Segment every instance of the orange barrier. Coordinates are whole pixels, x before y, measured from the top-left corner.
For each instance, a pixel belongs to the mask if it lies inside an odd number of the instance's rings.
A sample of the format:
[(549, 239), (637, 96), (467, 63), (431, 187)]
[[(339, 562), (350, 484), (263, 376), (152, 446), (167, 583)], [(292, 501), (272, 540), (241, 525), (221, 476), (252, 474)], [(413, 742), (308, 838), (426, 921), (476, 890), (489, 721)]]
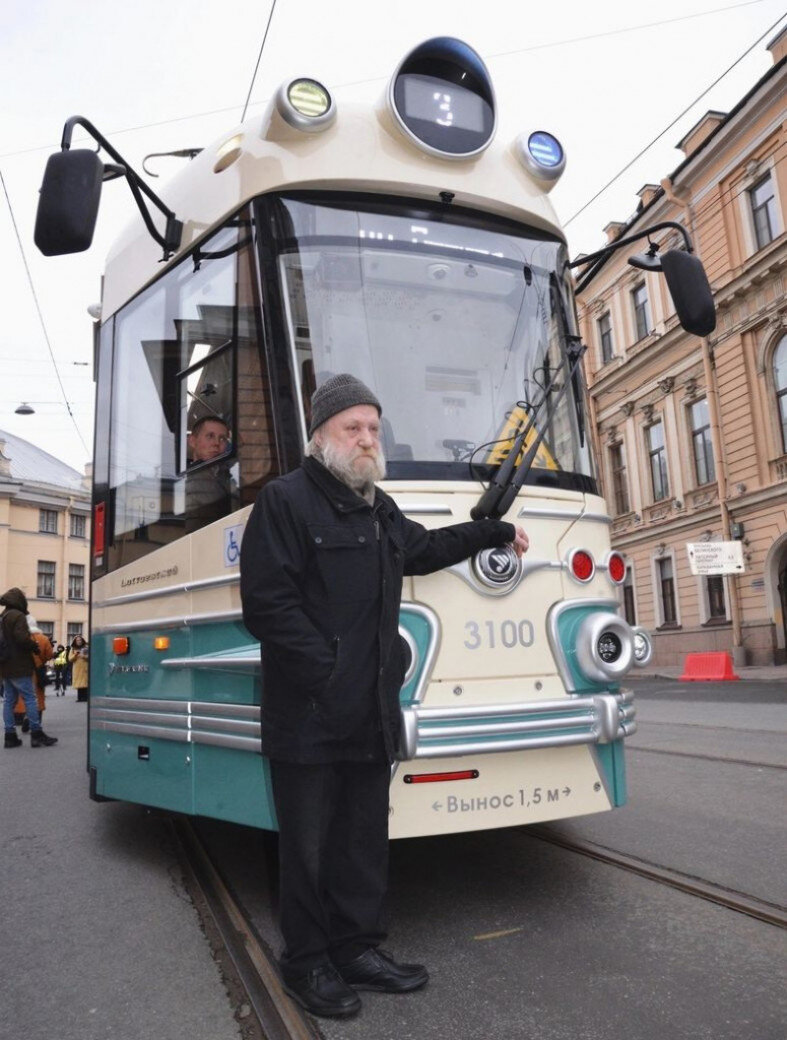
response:
[(731, 681), (740, 680), (740, 676), (734, 673), (731, 655), (726, 652), (708, 652), (706, 653), (690, 653), (686, 655), (684, 666), (684, 674), (679, 677), (679, 681)]

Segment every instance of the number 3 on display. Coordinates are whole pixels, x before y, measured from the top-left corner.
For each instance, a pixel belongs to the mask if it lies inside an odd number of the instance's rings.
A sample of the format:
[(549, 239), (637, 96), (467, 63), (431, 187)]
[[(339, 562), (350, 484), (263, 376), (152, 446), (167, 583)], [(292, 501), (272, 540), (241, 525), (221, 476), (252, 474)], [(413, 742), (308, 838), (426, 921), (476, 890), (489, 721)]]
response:
[(465, 625), (466, 637), (464, 641), (465, 647), (470, 650), (475, 650), (483, 647), (493, 649), (499, 646), (506, 648), (523, 647), (531, 647), (534, 642), (534, 628), (532, 622), (528, 620), (515, 621), (509, 619), (496, 623), (490, 620), (484, 622), (468, 621)]

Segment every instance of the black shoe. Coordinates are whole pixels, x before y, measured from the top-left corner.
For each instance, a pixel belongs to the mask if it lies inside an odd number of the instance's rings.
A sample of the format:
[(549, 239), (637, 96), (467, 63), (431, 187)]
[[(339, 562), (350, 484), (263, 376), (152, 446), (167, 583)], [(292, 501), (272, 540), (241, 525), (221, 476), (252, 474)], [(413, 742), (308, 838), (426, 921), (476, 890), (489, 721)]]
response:
[(42, 747), (49, 747), (54, 745), (58, 742), (58, 738), (51, 737), (45, 734), (43, 730), (41, 729), (31, 731), (31, 748)]
[(392, 993), (409, 992), (422, 987), (428, 982), (429, 976), (425, 966), (414, 964), (398, 964), (387, 954), (375, 948), (371, 948), (349, 963), (336, 967), (343, 981), (356, 989)]
[(303, 977), (293, 980), (285, 980), (283, 988), (296, 1002), (313, 1015), (324, 1017), (348, 1017), (357, 1013), (361, 1007), (361, 1001), (355, 992), (347, 986), (332, 965), (322, 965), (310, 971)]
[(22, 746), (22, 741), (14, 730), (13, 732), (5, 732), (5, 738), (4, 747), (7, 749)]
[(30, 729), (30, 724), (29, 720), (26, 716), (22, 721), (21, 726), (22, 733), (27, 733)]

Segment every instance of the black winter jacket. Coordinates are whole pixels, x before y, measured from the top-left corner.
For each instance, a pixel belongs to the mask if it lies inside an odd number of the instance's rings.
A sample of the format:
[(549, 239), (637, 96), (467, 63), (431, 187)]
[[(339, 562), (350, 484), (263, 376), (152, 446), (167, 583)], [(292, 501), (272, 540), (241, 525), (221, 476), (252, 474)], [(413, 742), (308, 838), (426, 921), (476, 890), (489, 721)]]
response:
[(399, 692), (406, 668), (406, 653), (398, 628), (403, 575), (428, 574), (460, 561), (482, 549), (514, 540), (514, 525), (494, 519), (463, 523), (431, 531), (405, 517), (389, 496), (377, 488), (373, 507), (312, 458), (306, 458), (299, 469), (265, 486), (258, 496), (244, 533), (241, 555), (241, 592), (245, 625), (262, 644), (262, 752), (272, 759), (300, 763), (395, 758), (400, 736)]
[(0, 623), (11, 646), (12, 656), (0, 666), (0, 672), (3, 678), (13, 678), (32, 677), (35, 667), (32, 654), (39, 648), (30, 633), (26, 618), (27, 612), (27, 601), (23, 592), (17, 588), (10, 588), (0, 599), (0, 605), (6, 608), (0, 617)]

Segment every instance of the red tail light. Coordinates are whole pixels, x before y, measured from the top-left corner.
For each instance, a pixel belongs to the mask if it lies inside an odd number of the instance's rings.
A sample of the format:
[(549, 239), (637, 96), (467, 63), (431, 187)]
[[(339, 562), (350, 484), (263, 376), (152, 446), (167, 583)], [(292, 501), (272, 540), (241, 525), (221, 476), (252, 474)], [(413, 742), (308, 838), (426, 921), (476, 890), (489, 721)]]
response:
[(595, 563), (591, 554), (587, 551), (579, 549), (574, 549), (570, 555), (569, 560), (569, 566), (572, 576), (578, 581), (584, 583), (588, 582), (593, 578), (595, 571)]
[(609, 556), (607, 563), (610, 580), (614, 583), (619, 585), (624, 582), (626, 574), (626, 564), (622, 555), (613, 551)]
[(405, 784), (412, 784), (474, 779), (478, 778), (479, 774), (478, 770), (465, 770), (463, 771), (426, 773), (422, 774), (406, 774), (403, 779)]

